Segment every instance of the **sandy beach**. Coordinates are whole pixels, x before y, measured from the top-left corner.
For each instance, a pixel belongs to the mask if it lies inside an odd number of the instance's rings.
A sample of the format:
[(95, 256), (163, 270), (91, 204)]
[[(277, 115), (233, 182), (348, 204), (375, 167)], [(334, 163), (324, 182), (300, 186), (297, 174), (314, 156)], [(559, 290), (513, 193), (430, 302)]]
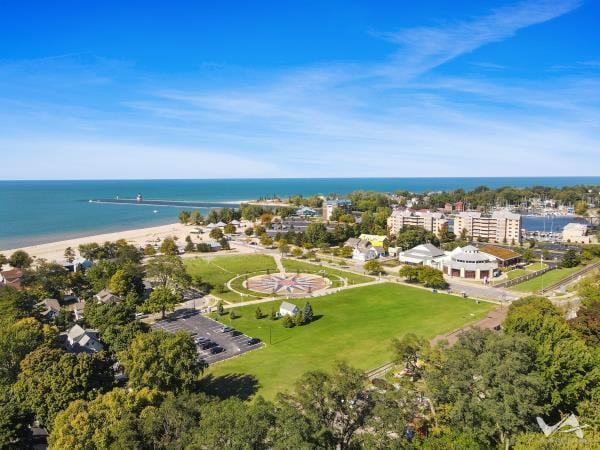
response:
[[(62, 262), (64, 258), (64, 252), (67, 247), (71, 247), (77, 252), (78, 246), (85, 243), (96, 242), (101, 244), (107, 241), (115, 241), (120, 239), (124, 239), (133, 244), (142, 247), (158, 238), (162, 239), (175, 236), (182, 242), (185, 238), (196, 227), (183, 225), (178, 223), (173, 224), (123, 231), (114, 232), (77, 238), (55, 242), (36, 245), (14, 249), (1, 249), (0, 253), (9, 256), (16, 250), (23, 250), (38, 259), (42, 258), (52, 261)], [(197, 241), (196, 237), (193, 241)]]

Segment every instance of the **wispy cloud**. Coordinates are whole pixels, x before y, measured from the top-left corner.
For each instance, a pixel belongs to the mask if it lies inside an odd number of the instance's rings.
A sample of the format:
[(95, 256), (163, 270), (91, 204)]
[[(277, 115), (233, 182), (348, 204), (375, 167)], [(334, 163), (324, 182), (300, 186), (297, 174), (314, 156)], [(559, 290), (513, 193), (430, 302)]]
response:
[(455, 58), (490, 43), (501, 41), (512, 36), (521, 29), (553, 19), (573, 10), (580, 5), (581, 0), (544, 0), (542, 1), (527, 1), (495, 10), (491, 14), (471, 20), (431, 27), (410, 28), (394, 32), (388, 32), (378, 34), (383, 38), (400, 45), (401, 49), (392, 57), (392, 64), (383, 66), (381, 70), (387, 75), (405, 79), (413, 78)]

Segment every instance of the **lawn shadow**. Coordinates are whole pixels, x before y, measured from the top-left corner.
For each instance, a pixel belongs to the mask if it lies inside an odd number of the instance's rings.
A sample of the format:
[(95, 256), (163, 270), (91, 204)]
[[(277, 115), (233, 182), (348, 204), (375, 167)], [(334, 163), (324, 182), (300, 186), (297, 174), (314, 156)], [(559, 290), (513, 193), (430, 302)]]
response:
[(247, 400), (257, 392), (259, 387), (258, 380), (253, 375), (237, 373), (232, 373), (215, 377), (211, 374), (207, 375), (200, 382), (201, 390), (211, 395), (224, 399), (231, 397), (237, 397), (243, 400)]

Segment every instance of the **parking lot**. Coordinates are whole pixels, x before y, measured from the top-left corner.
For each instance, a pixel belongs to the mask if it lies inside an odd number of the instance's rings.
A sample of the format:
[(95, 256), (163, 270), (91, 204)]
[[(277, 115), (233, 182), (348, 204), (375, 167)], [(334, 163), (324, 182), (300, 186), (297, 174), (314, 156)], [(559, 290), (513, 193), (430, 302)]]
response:
[(167, 319), (156, 322), (152, 327), (164, 330), (168, 332), (187, 331), (194, 337), (197, 346), (199, 358), (210, 364), (230, 358), (261, 347), (264, 345), (259, 339), (257, 342), (251, 342), (252, 338), (232, 328), (228, 331), (223, 331), (225, 326), (219, 322), (203, 316), (197, 312), (192, 311), (182, 316)]

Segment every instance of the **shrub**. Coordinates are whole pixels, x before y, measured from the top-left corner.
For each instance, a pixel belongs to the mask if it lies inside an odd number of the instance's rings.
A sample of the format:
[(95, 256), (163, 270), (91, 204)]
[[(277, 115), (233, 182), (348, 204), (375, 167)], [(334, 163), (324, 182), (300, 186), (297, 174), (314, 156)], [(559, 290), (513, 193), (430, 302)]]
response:
[(284, 328), (291, 328), (295, 326), (294, 320), (288, 315), (284, 315), (282, 323)]

